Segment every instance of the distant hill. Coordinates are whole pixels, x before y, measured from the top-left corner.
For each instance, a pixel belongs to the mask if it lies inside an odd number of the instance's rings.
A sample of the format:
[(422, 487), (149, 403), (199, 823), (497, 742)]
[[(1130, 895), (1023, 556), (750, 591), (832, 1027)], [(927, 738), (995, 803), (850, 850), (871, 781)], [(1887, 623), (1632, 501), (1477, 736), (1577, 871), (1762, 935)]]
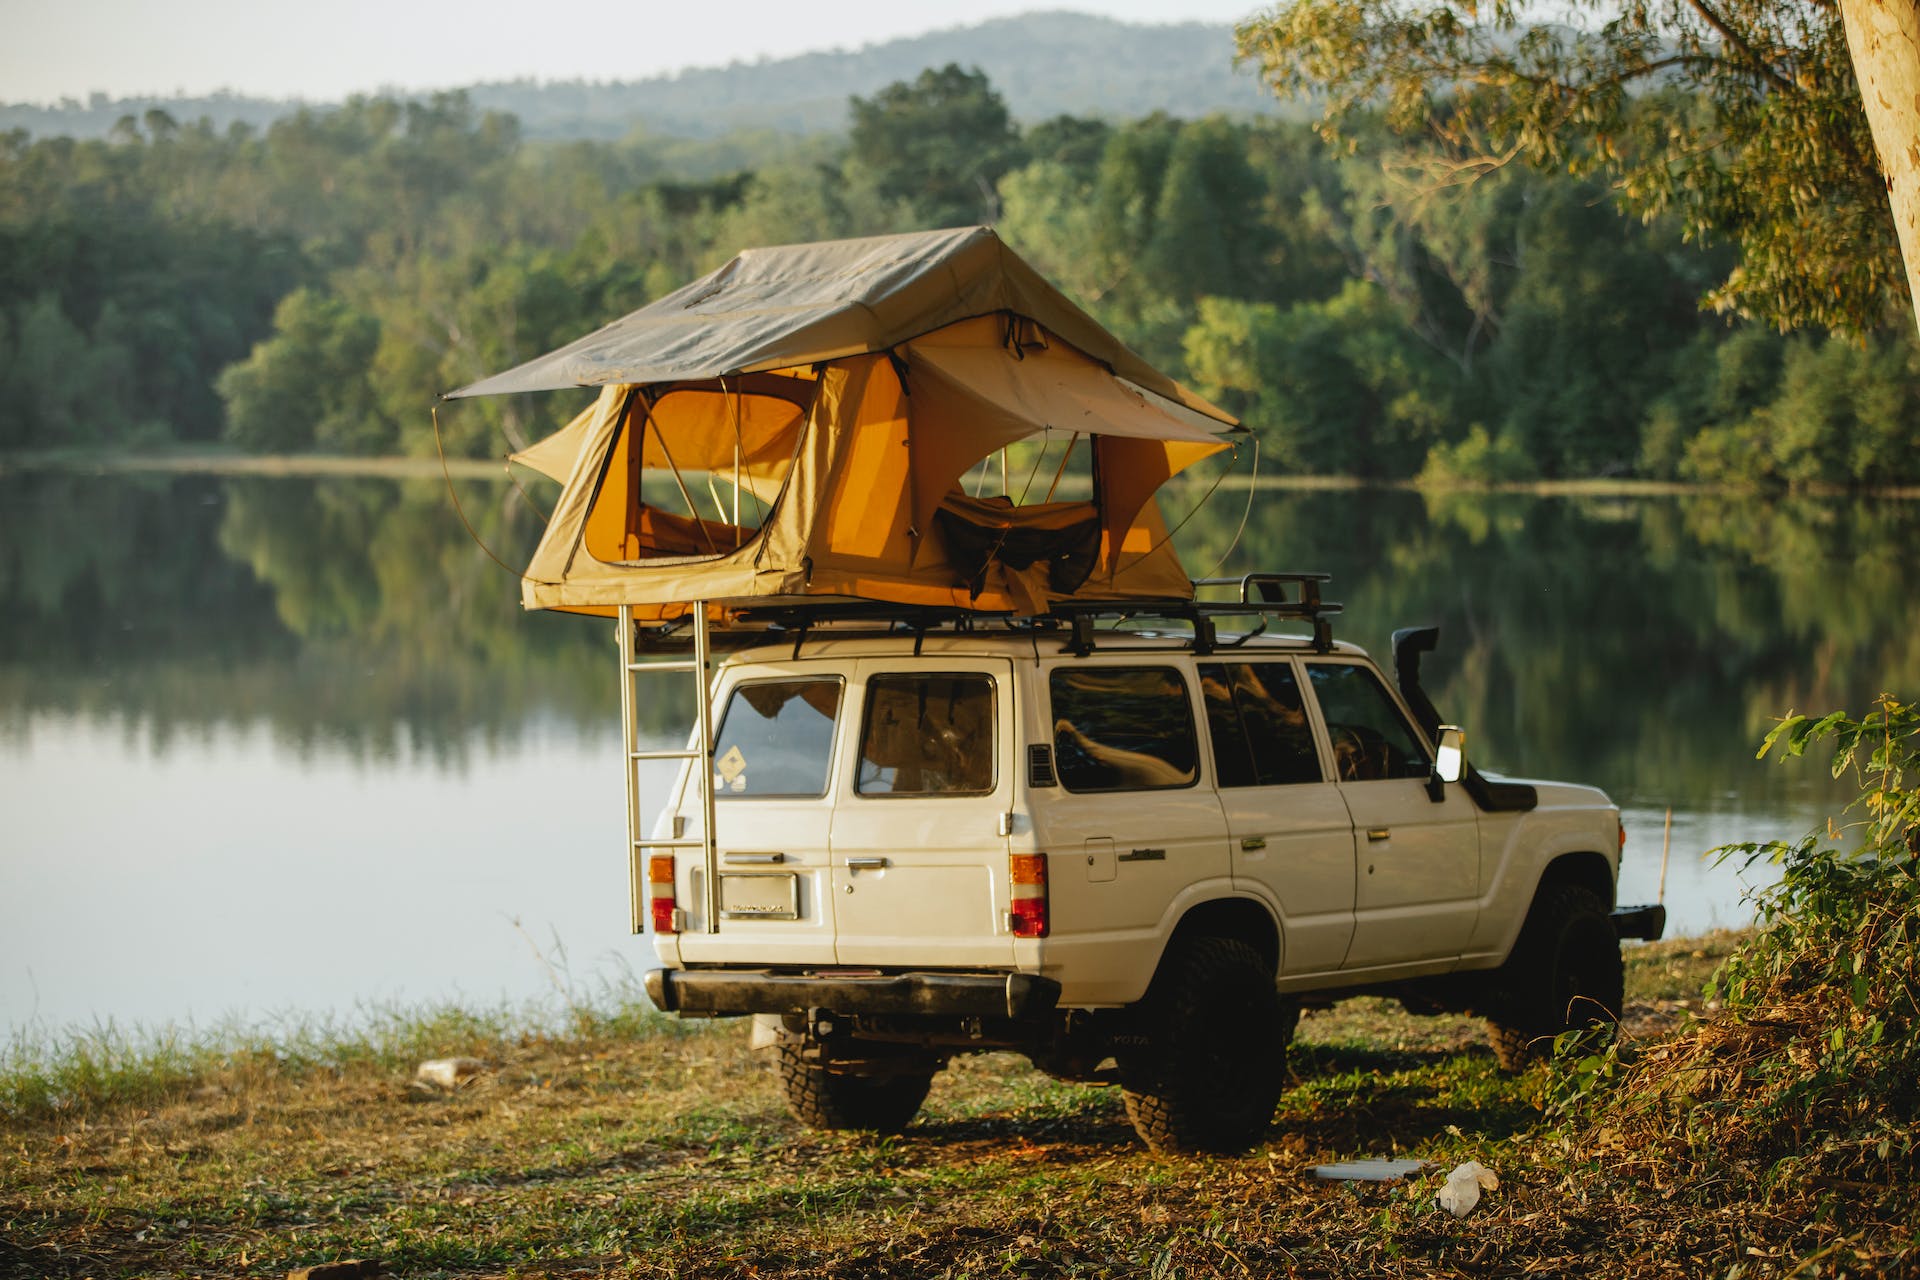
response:
[[(1138, 25), (1077, 13), (1051, 10), (857, 48), (701, 69), (628, 82), (489, 82), (466, 87), (476, 106), (514, 113), (528, 137), (617, 139), (638, 129), (654, 136), (708, 138), (751, 128), (797, 133), (836, 132), (847, 126), (847, 99), (950, 62), (985, 70), (1018, 119), (1030, 122), (1065, 113), (1130, 119), (1160, 110), (1176, 116), (1267, 113), (1275, 107), (1250, 73), (1234, 68), (1232, 28), (1202, 24)], [(105, 137), (119, 119), (159, 108), (183, 123), (207, 117), (221, 130), (238, 121), (259, 128), (310, 103), (221, 94), (199, 97), (113, 99), (101, 94), (52, 106), (13, 104), (0, 105), (0, 131), (24, 129), (37, 136)]]

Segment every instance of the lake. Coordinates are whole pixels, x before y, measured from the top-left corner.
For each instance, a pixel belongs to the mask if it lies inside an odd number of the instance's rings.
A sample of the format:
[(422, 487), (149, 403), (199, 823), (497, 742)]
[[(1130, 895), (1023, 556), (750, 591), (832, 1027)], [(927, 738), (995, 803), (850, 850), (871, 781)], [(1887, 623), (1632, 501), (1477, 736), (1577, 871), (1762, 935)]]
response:
[[(454, 1000), (482, 1006), (590, 995), (648, 965), (644, 940), (629, 937), (615, 651), (606, 621), (521, 612), (516, 580), (471, 543), (437, 480), (46, 473), (0, 474), (0, 1018), (9, 1032), (110, 1022), (123, 1027), (354, 1014), (371, 1006)], [(1837, 812), (1847, 793), (1817, 766), (1755, 761), (1757, 740), (1784, 710), (1862, 709), (1877, 692), (1920, 689), (1920, 633), (1907, 587), (1920, 504), (1890, 500), (1763, 500), (1715, 495), (1558, 497), (1269, 487), (1219, 491), (1177, 532), (1190, 572), (1326, 569), (1346, 610), (1335, 631), (1384, 657), (1395, 626), (1438, 622), (1442, 643), (1425, 667), (1439, 709), (1469, 730), (1470, 755), (1485, 768), (1600, 784), (1623, 806), (1628, 833), (1621, 899), (1652, 901), (1671, 809), (1670, 936), (1747, 921), (1738, 869), (1701, 858), (1715, 844), (1798, 836)], [(540, 530), (533, 501), (505, 482), (459, 481), (469, 519), (504, 560), (521, 562)], [(1203, 491), (1174, 486), (1164, 507), (1183, 520)], [(663, 742), (676, 717), (655, 711)]]

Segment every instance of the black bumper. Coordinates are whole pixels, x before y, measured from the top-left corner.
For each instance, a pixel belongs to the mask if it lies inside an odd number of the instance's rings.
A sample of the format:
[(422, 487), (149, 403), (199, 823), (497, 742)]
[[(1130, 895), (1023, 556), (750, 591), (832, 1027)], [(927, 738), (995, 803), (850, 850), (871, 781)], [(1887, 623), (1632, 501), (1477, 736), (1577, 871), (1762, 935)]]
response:
[(813, 974), (742, 970), (651, 970), (643, 976), (650, 1000), (663, 1011), (708, 1016), (799, 1013), (819, 1009), (844, 1014), (897, 1014), (1031, 1019), (1051, 1013), (1061, 991), (1057, 981), (1035, 975), (921, 972), (881, 975)]
[(1664, 905), (1618, 907), (1610, 914), (1617, 936), (1623, 939), (1659, 940), (1663, 936), (1666, 922), (1666, 910)]

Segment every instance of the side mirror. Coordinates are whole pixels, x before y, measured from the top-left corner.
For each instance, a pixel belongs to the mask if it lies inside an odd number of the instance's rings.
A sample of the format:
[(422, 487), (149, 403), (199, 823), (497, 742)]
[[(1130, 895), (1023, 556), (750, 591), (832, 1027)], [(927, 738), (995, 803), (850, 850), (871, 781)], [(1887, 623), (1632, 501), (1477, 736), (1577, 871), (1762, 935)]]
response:
[(1433, 778), (1440, 783), (1454, 783), (1460, 780), (1465, 770), (1465, 735), (1463, 730), (1457, 726), (1443, 725), (1439, 727), (1439, 739), (1437, 744), (1433, 769)]

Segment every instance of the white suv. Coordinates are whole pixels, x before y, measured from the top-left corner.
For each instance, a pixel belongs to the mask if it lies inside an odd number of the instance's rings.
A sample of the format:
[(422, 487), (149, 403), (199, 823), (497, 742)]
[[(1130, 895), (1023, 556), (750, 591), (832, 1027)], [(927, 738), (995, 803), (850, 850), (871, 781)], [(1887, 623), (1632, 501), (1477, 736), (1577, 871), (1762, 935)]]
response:
[[(1441, 726), (1418, 683), (1419, 652), (1433, 646), (1432, 628), (1397, 634), (1398, 690), (1360, 649), (1330, 640), (1315, 574), (1238, 579), (1239, 601), (1153, 607), (1073, 608), (1030, 621), (892, 611), (888, 618), (764, 611), (713, 671), (710, 795), (691, 764), (651, 839), (645, 902), (662, 968), (647, 975), (654, 1003), (687, 1016), (756, 1015), (755, 1045), (773, 1049), (792, 1110), (813, 1126), (898, 1130), (914, 1117), (936, 1072), (956, 1053), (1014, 1048), (1057, 1078), (1120, 1083), (1134, 1127), (1156, 1150), (1238, 1150), (1260, 1140), (1283, 1086), (1285, 1051), (1300, 1007), (1363, 992), (1397, 996), (1417, 1011), (1470, 1010), (1486, 1016), (1502, 1064), (1515, 1066), (1559, 1030), (1616, 1016), (1622, 999), (1621, 936), (1659, 937), (1660, 909), (1613, 910), (1622, 829), (1609, 798), (1588, 786), (1491, 780), (1464, 766), (1459, 730)], [(1277, 612), (1313, 620), (1313, 637), (1216, 634), (1216, 612)], [(704, 857), (687, 856), (711, 811), (715, 835)], [(1282, 597), (1292, 585), (1298, 604), (1257, 610), (1244, 602)]]

